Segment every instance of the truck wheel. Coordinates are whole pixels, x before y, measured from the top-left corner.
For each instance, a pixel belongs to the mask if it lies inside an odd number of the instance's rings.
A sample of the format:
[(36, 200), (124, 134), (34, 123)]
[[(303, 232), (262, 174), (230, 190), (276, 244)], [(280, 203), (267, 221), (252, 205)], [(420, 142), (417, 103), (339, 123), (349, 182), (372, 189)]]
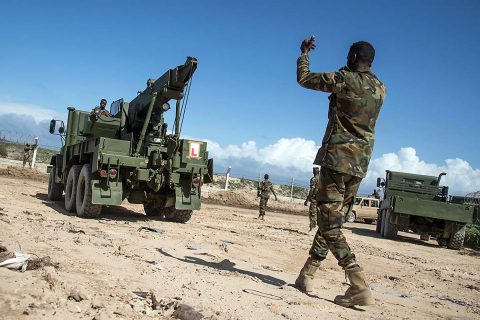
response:
[(437, 243), (438, 243), (440, 247), (447, 247), (447, 239), (441, 238), (437, 238)]
[(70, 169), (68, 174), (66, 183), (65, 188), (65, 207), (67, 211), (72, 212), (76, 211), (76, 200), (77, 184), (80, 173), (82, 169), (82, 165), (73, 165)]
[(448, 243), (448, 248), (451, 249), (458, 250), (462, 248), (463, 246), (465, 235), (465, 227), (462, 227), (462, 228), (452, 235)]
[(177, 210), (172, 208), (172, 209), (165, 213), (165, 217), (167, 221), (169, 221), (181, 223), (185, 223), (190, 220), (191, 216), (192, 216), (193, 212), (192, 210)]
[(165, 208), (157, 207), (155, 207), (153, 203), (149, 202), (143, 204), (145, 214), (148, 216), (161, 216), (164, 214)]
[(349, 222), (354, 222), (356, 219), (356, 214), (353, 210), (352, 212), (349, 212), (351, 213), (347, 215), (346, 221)]
[(79, 176), (77, 189), (76, 196), (76, 209), (78, 217), (90, 218), (94, 217), (100, 214), (103, 205), (92, 204), (92, 179), (91, 164), (84, 164)]
[(48, 194), (47, 196), (49, 200), (56, 201), (61, 200), (63, 193), (63, 185), (55, 182), (56, 166), (52, 167), (51, 171), (49, 175), (48, 190)]
[(366, 224), (370, 224), (375, 220), (371, 219), (364, 219), (364, 221)]
[(380, 213), (378, 215), (376, 223), (376, 230), (374, 230), (378, 233), (381, 233), (382, 217), (381, 212), (383, 211), (380, 211)]
[(390, 223), (391, 211), (392, 210), (388, 210), (386, 213), (385, 218), (385, 226), (384, 228), (385, 238), (390, 239), (394, 239), (396, 238), (398, 233), (398, 229), (397, 225)]
[(382, 237), (385, 237), (385, 226), (386, 216), (386, 212), (384, 209), (381, 213), (381, 229), (380, 233)]

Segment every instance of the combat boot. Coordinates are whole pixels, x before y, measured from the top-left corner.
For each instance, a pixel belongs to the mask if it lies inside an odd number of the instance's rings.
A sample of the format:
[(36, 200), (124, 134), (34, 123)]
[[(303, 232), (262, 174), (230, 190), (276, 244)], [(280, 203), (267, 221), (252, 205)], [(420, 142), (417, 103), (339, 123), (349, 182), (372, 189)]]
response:
[(321, 261), (315, 260), (311, 257), (308, 258), (300, 272), (295, 282), (295, 286), (299, 289), (304, 292), (311, 292), (313, 289), (313, 283), (314, 275), (320, 265)]
[(344, 295), (339, 295), (335, 297), (334, 301), (335, 303), (344, 307), (352, 307), (356, 305), (362, 306), (373, 305), (374, 301), (372, 294), (365, 280), (365, 276), (363, 268), (356, 266), (345, 270), (347, 276), (350, 282), (350, 286)]

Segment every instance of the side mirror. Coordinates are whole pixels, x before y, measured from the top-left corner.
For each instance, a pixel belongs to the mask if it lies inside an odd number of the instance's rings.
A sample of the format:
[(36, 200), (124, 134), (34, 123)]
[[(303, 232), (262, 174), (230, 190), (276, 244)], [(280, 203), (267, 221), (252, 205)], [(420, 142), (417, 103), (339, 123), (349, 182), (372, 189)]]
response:
[(382, 178), (377, 178), (377, 185), (376, 183), (377, 187), (381, 188), (379, 187), (382, 187), (382, 189), (385, 185), (385, 183)]
[(63, 127), (63, 123), (62, 125), (58, 130), (58, 131), (60, 135), (64, 134), (65, 130), (64, 125)]
[(53, 119), (50, 121), (50, 125), (49, 130), (50, 134), (54, 134), (55, 132), (56, 121)]

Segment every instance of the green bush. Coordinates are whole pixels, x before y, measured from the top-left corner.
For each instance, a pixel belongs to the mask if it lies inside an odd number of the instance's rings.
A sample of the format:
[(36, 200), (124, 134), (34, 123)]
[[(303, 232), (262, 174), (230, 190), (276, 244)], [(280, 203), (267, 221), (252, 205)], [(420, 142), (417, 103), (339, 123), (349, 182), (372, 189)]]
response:
[(480, 227), (476, 225), (467, 225), (466, 229), (465, 236), (464, 246), (469, 247), (475, 249), (480, 249)]
[(0, 157), (6, 158), (8, 155), (7, 149), (5, 144), (1, 143), (0, 146)]

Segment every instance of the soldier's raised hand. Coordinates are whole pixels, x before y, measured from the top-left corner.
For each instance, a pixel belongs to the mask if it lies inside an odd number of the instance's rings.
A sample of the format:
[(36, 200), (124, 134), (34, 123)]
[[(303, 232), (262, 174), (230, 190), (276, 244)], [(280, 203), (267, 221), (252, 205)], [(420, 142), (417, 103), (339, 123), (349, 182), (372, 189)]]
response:
[(314, 50), (316, 47), (315, 42), (315, 38), (316, 37), (312, 36), (311, 37), (302, 41), (300, 48), (302, 53), (307, 53), (311, 50)]

